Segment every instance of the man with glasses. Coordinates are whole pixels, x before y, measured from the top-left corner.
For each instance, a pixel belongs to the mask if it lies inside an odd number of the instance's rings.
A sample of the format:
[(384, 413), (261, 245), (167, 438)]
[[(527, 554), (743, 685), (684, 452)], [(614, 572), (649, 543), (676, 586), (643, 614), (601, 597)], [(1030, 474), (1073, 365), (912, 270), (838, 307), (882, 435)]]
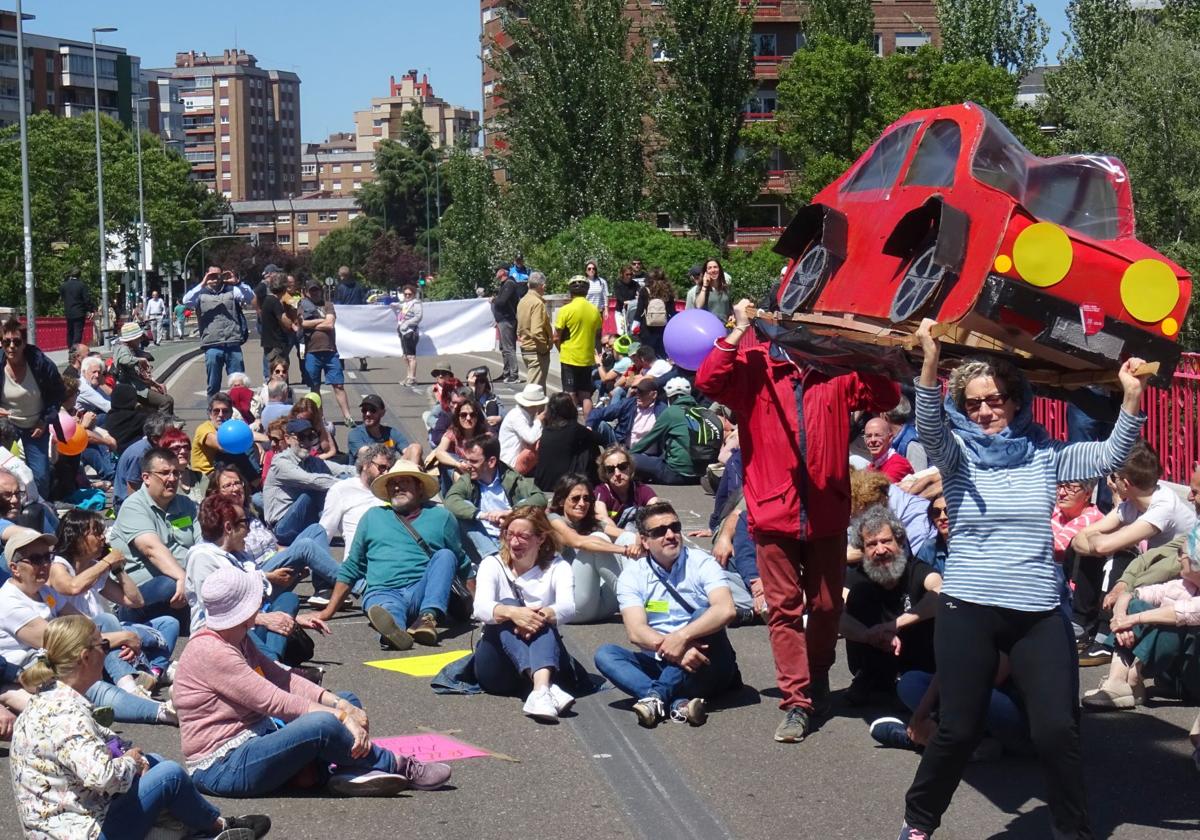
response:
[(380, 501), (370, 489), (376, 478), (389, 470), (396, 461), (396, 450), (384, 444), (375, 443), (358, 449), (355, 462), (358, 474), (344, 479), (336, 483), (328, 490), (319, 522), (330, 538), (341, 535), (347, 548), (351, 546), (360, 520), (367, 511), (380, 505)]
[(670, 503), (658, 501), (641, 508), (635, 521), (647, 556), (627, 564), (617, 581), (617, 597), (627, 636), (638, 651), (608, 643), (597, 650), (594, 661), (599, 671), (625, 693), (637, 699), (633, 707), (640, 726), (652, 728), (667, 718), (697, 727), (707, 721), (706, 700), (741, 684), (735, 656), (725, 630), (737, 615), (725, 573), (713, 556), (698, 549), (686, 547), (678, 515)]
[(286, 448), (274, 455), (263, 486), (265, 520), (281, 545), (289, 545), (308, 527), (318, 523), (328, 490), (339, 480), (353, 474), (353, 468), (330, 462), (311, 454), (311, 449), (319, 443), (320, 436), (307, 419), (292, 419), (286, 426)]
[(160, 413), (148, 415), (143, 426), (143, 437), (126, 447), (118, 458), (113, 485), (114, 506), (117, 510), (127, 497), (142, 486), (141, 471), (141, 460), (147, 452), (159, 445), (159, 439), (168, 428), (172, 428), (177, 421), (173, 416)]
[(382, 422), (386, 412), (386, 407), (381, 397), (376, 394), (368, 394), (361, 400), (360, 407), (362, 424), (352, 429), (348, 433), (347, 451), (353, 458), (363, 447), (379, 444), (393, 450), (397, 456), (417, 463), (421, 462), (421, 450), (419, 444), (413, 444), (398, 427), (388, 426)]
[(381, 647), (408, 651), (414, 644), (437, 645), (439, 624), (446, 618), (453, 581), (456, 576), (474, 591), (474, 571), (462, 548), (455, 520), (444, 508), (428, 500), (438, 491), (437, 481), (412, 462), (398, 461), (391, 469), (371, 481), (371, 493), (387, 506), (377, 506), (365, 512), (349, 545), (329, 603), (317, 617), (326, 621), (334, 615), (353, 586), (365, 580), (363, 607), (372, 626), (380, 635)]
[(460, 462), (465, 471), (444, 497), (445, 508), (459, 521), (468, 551), (476, 565), (484, 557), (499, 551), (500, 523), (511, 510), (522, 505), (547, 506), (547, 499), (531, 478), (523, 476), (500, 461), (500, 445), (497, 438), (488, 433), (468, 440), (464, 445), (464, 456)]
[(625, 398), (594, 409), (587, 416), (587, 426), (598, 434), (605, 446), (620, 444), (630, 448), (637, 443), (653, 429), (659, 416), (666, 410), (668, 404), (658, 399), (659, 391), (656, 379), (645, 377), (632, 389), (633, 393)]
[(203, 478), (207, 478), (212, 472), (216, 463), (223, 462), (237, 465), (244, 475), (252, 477), (252, 483), (257, 484), (260, 472), (258, 464), (254, 463), (247, 453), (239, 454), (228, 453), (221, 449), (218, 439), (218, 430), (221, 425), (234, 417), (234, 404), (231, 396), (225, 392), (217, 392), (208, 398), (208, 419), (198, 425), (192, 439), (190, 467)]
[(145, 606), (138, 610), (123, 609), (118, 613), (123, 622), (144, 623), (149, 619), (186, 606), (184, 566), (188, 550), (200, 540), (196, 503), (178, 492), (180, 473), (177, 457), (168, 449), (155, 447), (148, 450), (140, 461), (142, 487), (129, 496), (122, 505), (110, 535), (113, 547), (127, 556), (126, 570), (141, 592)]

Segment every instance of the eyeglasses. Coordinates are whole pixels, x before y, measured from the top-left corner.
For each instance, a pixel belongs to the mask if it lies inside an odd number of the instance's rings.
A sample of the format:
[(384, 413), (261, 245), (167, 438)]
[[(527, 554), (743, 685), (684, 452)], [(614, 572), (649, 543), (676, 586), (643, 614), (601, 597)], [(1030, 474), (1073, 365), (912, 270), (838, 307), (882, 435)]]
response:
[(5, 338), (1, 341), (4, 347), (19, 347), (24, 345), (25, 341), (23, 338), (16, 337), (12, 338)]
[(969, 413), (977, 412), (984, 403), (991, 408), (1000, 408), (1008, 399), (1008, 395), (1001, 393), (995, 393), (982, 398), (968, 398), (964, 399), (964, 408)]
[(221, 417), (232, 416), (232, 407), (222, 408), (213, 407), (215, 408), (210, 409), (210, 414)]
[(471, 410), (472, 411), (462, 411), (458, 412), (457, 416), (461, 418), (465, 418), (467, 417), (474, 418), (478, 416), (475, 411)]
[(106, 639), (102, 638), (99, 642), (89, 645), (87, 649), (99, 649), (106, 654), (111, 651), (111, 643)]
[(162, 479), (171, 478), (178, 478), (181, 474), (179, 470), (173, 469), (169, 470), (154, 470), (150, 471), (150, 475), (154, 475)]
[(593, 496), (589, 494), (584, 494), (582, 495), (573, 495), (568, 497), (567, 501), (572, 503), (589, 502), (593, 500)]
[(645, 534), (652, 539), (660, 539), (664, 537), (669, 533), (682, 534), (682, 529), (681, 524), (678, 520), (648, 529)]
[(20, 487), (10, 491), (0, 490), (0, 497), (11, 498), (20, 498), (24, 494)]
[(948, 514), (948, 510), (946, 506), (937, 506), (931, 505), (929, 509), (930, 516), (935, 519)]
[(372, 466), (373, 466), (381, 472), (385, 472), (391, 468), (391, 465), (387, 463), (370, 462)]
[(319, 433), (313, 432), (306, 432), (297, 436), (298, 441), (302, 444), (313, 444), (319, 441), (320, 437)]
[(605, 468), (610, 471), (615, 472), (629, 473), (632, 464), (628, 461), (623, 461), (615, 464), (606, 464)]
[(52, 561), (52, 555), (46, 551), (42, 553), (26, 555), (19, 558), (17, 562), (25, 562), (32, 566), (49, 565)]
[(171, 444), (166, 447), (172, 450), (186, 451), (190, 450), (190, 443), (182, 442), (175, 444)]
[(1071, 482), (1069, 483), (1063, 483), (1059, 485), (1059, 490), (1069, 493), (1078, 493), (1084, 491), (1084, 486), (1077, 483)]
[(360, 411), (364, 414), (371, 414), (378, 413), (379, 409), (372, 406), (362, 406)]

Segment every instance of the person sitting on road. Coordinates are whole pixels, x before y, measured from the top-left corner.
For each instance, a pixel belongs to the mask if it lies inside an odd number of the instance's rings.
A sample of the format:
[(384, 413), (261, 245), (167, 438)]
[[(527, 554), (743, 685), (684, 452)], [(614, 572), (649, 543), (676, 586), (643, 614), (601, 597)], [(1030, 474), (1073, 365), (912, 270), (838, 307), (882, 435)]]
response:
[[(192, 637), (179, 662), (174, 695), (180, 715), (182, 747), (193, 782), (203, 793), (238, 798), (267, 795), (287, 786), (298, 773), (310, 767), (330, 792), (347, 796), (391, 796), (406, 788), (435, 789), (447, 783), (452, 772), (446, 764), (424, 764), (371, 744), (366, 713), (353, 695), (328, 692), (294, 671), (285, 670), (262, 654), (248, 638), (262, 604), (262, 576), (230, 567), (213, 572), (205, 581), (201, 597), (208, 610), (206, 627)], [(329, 776), (329, 765), (337, 765), (336, 775)]]
[(248, 424), (253, 423), (255, 418), (251, 410), (251, 406), (255, 393), (252, 389), (248, 375), (243, 372), (233, 372), (228, 374), (228, 391), (239, 419)]
[(85, 410), (94, 412), (99, 420), (102, 424), (104, 417), (111, 408), (111, 389), (104, 383), (104, 361), (98, 356), (90, 355), (83, 358), (80, 365), (80, 388), (77, 405)]
[[(237, 463), (247, 475), (253, 475), (258, 484), (259, 469), (246, 454), (233, 455), (224, 451), (219, 443), (218, 432), (221, 425), (234, 418), (234, 401), (228, 392), (218, 392), (208, 398), (208, 419), (198, 425), (193, 435), (191, 455), (191, 468), (205, 477), (211, 473), (214, 465), (218, 460)], [(199, 490), (202, 496), (204, 488)]]
[(467, 471), (454, 484), (444, 498), (446, 508), (458, 521), (472, 561), (476, 563), (484, 557), (499, 551), (499, 525), (503, 518), (515, 507), (526, 505), (546, 506), (546, 497), (531, 479), (521, 475), (500, 460), (500, 442), (488, 433), (466, 441), (462, 463)]
[(659, 390), (656, 381), (651, 378), (643, 378), (632, 390), (632, 394), (620, 400), (615, 400), (607, 405), (595, 409), (587, 416), (587, 424), (608, 445), (620, 443), (628, 447), (636, 444), (652, 430), (658, 418), (668, 405), (658, 399)]
[(880, 416), (867, 421), (863, 434), (864, 444), (871, 458), (868, 470), (882, 473), (895, 484), (914, 471), (911, 463), (892, 447), (892, 432), (887, 420)]
[(380, 635), (381, 647), (408, 651), (415, 643), (432, 646), (438, 643), (438, 626), (447, 616), (453, 582), (456, 576), (471, 588), (474, 575), (469, 559), (463, 551), (458, 524), (445, 508), (429, 501), (437, 492), (436, 480), (411, 462), (400, 460), (373, 481), (370, 489), (386, 506), (369, 509), (360, 520), (340, 570), (329, 603), (319, 615), (323, 620), (331, 617), (354, 585), (366, 579), (363, 607), (371, 625)]
[(180, 475), (177, 493), (186, 497), (198, 504), (203, 498), (204, 491), (208, 478), (191, 468), (192, 441), (184, 431), (170, 426), (159, 438), (159, 446), (170, 451), (175, 455)]
[(925, 542), (921, 549), (912, 553), (915, 558), (929, 565), (940, 575), (944, 575), (945, 565), (949, 550), (949, 542), (951, 534), (951, 526), (946, 499), (940, 496), (929, 503), (927, 510), (928, 519), (935, 531), (933, 538)]
[(21, 825), (29, 838), (148, 838), (161, 815), (170, 815), (187, 829), (190, 837), (218, 840), (250, 840), (267, 835), (272, 821), (263, 815), (221, 817), (219, 810), (201, 796), (180, 764), (145, 752), (98, 723), (88, 700), (104, 669), (104, 640), (95, 624), (84, 616), (65, 616), (46, 623), (43, 648), (31, 652), (19, 678), (31, 697), (13, 732), (9, 758), (14, 796)]
[(275, 418), (266, 419), (262, 416), (266, 406), (273, 401), (270, 396), (270, 387), (272, 383), (279, 382), (283, 383), (284, 391), (281, 402), (286, 404), (290, 407), (294, 400), (293, 394), (288, 382), (288, 375), (289, 371), (288, 360), (279, 354), (272, 352), (267, 359), (269, 376), (263, 385), (259, 388), (251, 402), (251, 412), (260, 422), (264, 428)]
[(174, 412), (174, 398), (167, 393), (165, 385), (154, 378), (149, 362), (153, 360), (142, 348), (145, 332), (138, 323), (128, 323), (121, 327), (118, 343), (113, 352), (112, 365), (115, 383), (131, 385), (137, 393), (138, 402), (153, 411), (162, 411), (169, 414)]
[(357, 475), (343, 479), (332, 486), (327, 493), (319, 523), (331, 539), (342, 535), (346, 547), (352, 545), (360, 519), (369, 509), (381, 506), (381, 500), (372, 492), (371, 487), (376, 478), (390, 470), (397, 459), (395, 449), (384, 444), (376, 443), (359, 449), (355, 459)]
[(685, 411), (698, 405), (692, 395), (692, 384), (682, 377), (674, 377), (666, 385), (664, 390), (669, 406), (657, 418), (651, 430), (630, 448), (638, 456), (637, 477), (642, 480), (659, 484), (674, 485), (696, 484), (699, 480), (699, 471), (691, 456), (689, 423)]
[(898, 674), (912, 670), (934, 672), (933, 639), (933, 617), (936, 611), (942, 578), (932, 567), (910, 556), (904, 526), (886, 507), (875, 506), (860, 514), (851, 524), (851, 540), (862, 553), (861, 563), (848, 569), (844, 593), (845, 605), (838, 630), (846, 640), (847, 663), (853, 677), (846, 699), (854, 706), (869, 702), (875, 691), (894, 692)]
[(397, 426), (388, 426), (382, 422), (386, 412), (384, 401), (376, 394), (368, 394), (361, 399), (360, 407), (363, 422), (348, 432), (347, 450), (349, 457), (353, 460), (362, 448), (374, 444), (382, 444), (395, 451), (396, 457), (417, 462), (421, 461), (421, 447), (419, 443), (410, 442), (401, 429)]
[(114, 386), (110, 402), (111, 406), (102, 426), (117, 443), (117, 451), (123, 452), (127, 447), (136, 442), (143, 433), (144, 425), (149, 417), (158, 412), (150, 412), (143, 409), (137, 402), (137, 393), (133, 386), (123, 383), (119, 383)]
[(244, 553), (249, 518), (238, 500), (217, 492), (206, 497), (199, 510), (199, 520), (203, 541), (196, 544), (187, 555), (186, 595), (191, 612), (190, 634), (194, 637), (207, 623), (208, 605), (204, 599), (204, 585), (209, 576), (220, 569), (233, 568), (259, 576), (263, 582), (262, 610), (257, 613), (256, 622), (250, 634), (252, 640), (262, 653), (277, 662), (283, 653), (288, 637), (296, 625), (328, 634), (328, 628), (323, 621), (310, 614), (298, 618), (299, 600), (295, 594), (281, 589), (286, 585), (293, 585), (298, 578), (293, 569), (279, 569), (269, 574), (260, 574), (253, 562)]
[(483, 419), (483, 410), (470, 391), (464, 388), (453, 396), (450, 412), (446, 416), (448, 425), (443, 429), (439, 442), (426, 461), (426, 466), (438, 465), (440, 491), (444, 496), (458, 479), (467, 474), (464, 464), (466, 442), (479, 435), (487, 432), (487, 426)]
[(341, 565), (331, 554), (328, 534), (320, 524), (311, 525), (303, 531), (287, 547), (279, 545), (273, 533), (254, 512), (248, 494), (247, 484), (238, 467), (230, 464), (218, 464), (214, 470), (208, 488), (207, 495), (221, 494), (230, 498), (244, 511), (249, 525), (241, 555), (254, 563), (255, 567), (264, 573), (275, 592), (291, 592), (310, 570), (315, 594), (309, 598), (309, 606), (324, 606)]
[(632, 706), (640, 725), (651, 729), (667, 717), (699, 727), (707, 720), (707, 700), (741, 683), (736, 658), (725, 629), (735, 617), (735, 608), (723, 570), (710, 554), (684, 545), (682, 527), (674, 508), (667, 501), (645, 506), (637, 516), (638, 531), (647, 553), (644, 558), (628, 564), (618, 580), (617, 595), (627, 636), (638, 649), (633, 651), (611, 643), (600, 647), (595, 654), (595, 665), (606, 678), (637, 701)]
[(1075, 536), (1085, 528), (1100, 521), (1105, 516), (1091, 501), (1097, 482), (1096, 478), (1078, 481), (1058, 482), (1056, 505), (1051, 517), (1051, 526), (1053, 534), (1055, 559), (1061, 564), (1064, 560)]
[(286, 417), (282, 417), (271, 422), (266, 429), (266, 434), (268, 441), (268, 446), (262, 457), (262, 474), (264, 482), (275, 455), (287, 448), (286, 426), (291, 421)]
[(290, 421), (298, 419), (307, 420), (318, 435), (318, 441), (310, 447), (312, 454), (324, 460), (336, 459), (339, 453), (336, 441), (333, 434), (334, 429), (333, 424), (325, 420), (321, 406), (321, 399), (319, 393), (310, 391), (294, 403), (288, 415)]
[(114, 506), (118, 509), (127, 496), (141, 488), (141, 458), (151, 449), (159, 446), (160, 436), (169, 428), (174, 428), (174, 418), (169, 415), (158, 412), (144, 417), (141, 438), (121, 448), (114, 476), (113, 493)]
[(616, 614), (618, 607), (616, 585), (627, 559), (639, 557), (642, 552), (636, 533), (619, 528), (609, 520), (602, 519), (597, 512), (592, 484), (583, 474), (569, 473), (561, 478), (555, 486), (549, 506), (549, 520), (561, 549), (561, 556), (570, 564), (574, 582), (575, 623), (592, 623)]
[(276, 419), (288, 417), (293, 405), (291, 398), (290, 388), (286, 380), (282, 379), (272, 378), (265, 386), (267, 401), (261, 408), (259, 416), (260, 424), (264, 428)]
[(618, 528), (632, 529), (638, 509), (659, 500), (654, 487), (634, 479), (636, 459), (624, 445), (615, 444), (607, 447), (597, 459), (597, 473), (599, 481), (596, 487), (596, 511), (598, 516), (611, 520)]
[(493, 391), (488, 368), (484, 366), (479, 366), (468, 371), (467, 376), (467, 385), (473, 389), (476, 400), (484, 410), (484, 421), (488, 428), (493, 434), (497, 433), (504, 414), (503, 404), (497, 395)]
[(530, 475), (536, 465), (539, 445), (543, 430), (543, 416), (548, 400), (542, 385), (530, 382), (514, 398), (517, 405), (507, 413), (501, 423), (498, 435), (501, 453), (500, 460), (522, 475)]
[(309, 453), (320, 441), (320, 434), (307, 419), (292, 419), (286, 426), (286, 448), (274, 455), (263, 487), (264, 517), (280, 545), (289, 545), (309, 527), (318, 523), (326, 493), (338, 480), (352, 474), (352, 469)]
[[(934, 530), (928, 516), (929, 502), (919, 496), (906, 492), (880, 472), (851, 469), (850, 474), (850, 515), (855, 516), (875, 505), (885, 505), (905, 527), (910, 551), (915, 554), (921, 551), (933, 536)], [(851, 564), (858, 562), (861, 556), (858, 549), (848, 540), (847, 547), (847, 562)]]
[(538, 720), (553, 721), (570, 708), (575, 698), (555, 682), (570, 672), (569, 659), (558, 628), (575, 618), (571, 569), (557, 551), (557, 540), (542, 508), (528, 505), (514, 510), (503, 521), (500, 553), (486, 557), (480, 564), (474, 599), (474, 617), (485, 625), (474, 653), (474, 668), (479, 685), (490, 694), (517, 696), (527, 693), (523, 713)]
[(569, 473), (583, 473), (594, 483), (596, 479), (596, 461), (601, 445), (601, 438), (578, 421), (579, 410), (571, 394), (563, 392), (551, 396), (544, 413), (542, 438), (539, 444), (538, 462), (531, 476), (538, 487), (546, 491), (553, 489), (561, 477)]
[(908, 461), (917, 473), (929, 467), (928, 456), (918, 439), (911, 402), (909, 398), (902, 394), (898, 403), (893, 409), (885, 412), (880, 416), (887, 421), (892, 438), (891, 447)]
[(465, 402), (476, 399), (473, 389), (459, 383), (454, 389), (443, 389), (441, 393), (445, 395), (442, 401), (438, 403), (435, 409), (430, 428), (430, 445), (434, 450), (440, 445), (444, 435), (453, 423), (458, 408)]

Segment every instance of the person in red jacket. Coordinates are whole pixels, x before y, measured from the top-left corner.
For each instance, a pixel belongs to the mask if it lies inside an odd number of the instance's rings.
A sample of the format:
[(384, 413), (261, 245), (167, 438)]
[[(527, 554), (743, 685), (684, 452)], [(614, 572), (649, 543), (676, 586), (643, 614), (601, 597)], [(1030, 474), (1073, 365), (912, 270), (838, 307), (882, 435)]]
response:
[[(758, 566), (769, 610), (768, 626), (785, 717), (774, 735), (776, 742), (801, 742), (813, 728), (813, 719), (827, 712), (829, 700), (828, 672), (834, 661), (842, 601), (849, 508), (849, 414), (856, 410), (884, 412), (899, 403), (899, 387), (884, 376), (852, 373), (833, 377), (799, 364), (749, 329), (758, 309), (745, 298), (734, 307), (735, 327), (725, 339), (719, 339), (697, 372), (695, 386), (711, 398), (733, 409), (738, 418), (749, 526), (757, 547)], [(803, 621), (806, 605), (809, 612), (807, 630)]]

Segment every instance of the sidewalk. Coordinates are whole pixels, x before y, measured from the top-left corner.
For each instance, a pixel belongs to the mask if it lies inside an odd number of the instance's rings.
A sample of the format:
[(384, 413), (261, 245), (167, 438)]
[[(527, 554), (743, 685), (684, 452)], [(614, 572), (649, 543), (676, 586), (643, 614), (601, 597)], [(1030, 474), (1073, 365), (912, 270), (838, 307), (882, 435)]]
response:
[[(168, 341), (156, 346), (151, 343), (146, 350), (154, 357), (153, 366), (157, 378), (162, 381), (174, 373), (182, 364), (201, 353), (199, 337), (190, 337), (185, 339)], [(61, 369), (67, 364), (68, 349), (49, 351), (46, 355)], [(100, 347), (92, 347), (95, 352), (102, 352)]]

